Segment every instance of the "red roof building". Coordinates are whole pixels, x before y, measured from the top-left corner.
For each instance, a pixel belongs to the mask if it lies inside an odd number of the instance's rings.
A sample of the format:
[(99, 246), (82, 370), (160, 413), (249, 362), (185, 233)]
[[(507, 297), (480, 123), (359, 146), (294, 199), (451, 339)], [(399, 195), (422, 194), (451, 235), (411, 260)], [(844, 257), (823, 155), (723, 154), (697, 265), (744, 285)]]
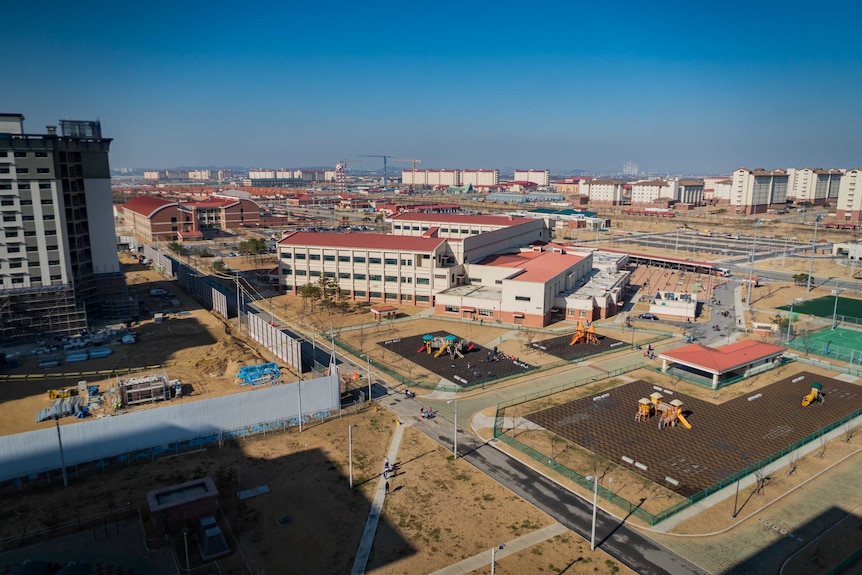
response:
[(730, 345), (713, 348), (698, 344), (691, 344), (660, 354), (659, 357), (662, 361), (662, 371), (667, 373), (671, 364), (676, 364), (683, 371), (688, 371), (697, 376), (711, 375), (713, 389), (717, 389), (722, 379), (729, 379), (738, 376), (747, 377), (765, 370), (777, 362), (781, 355), (786, 351), (786, 347), (750, 340), (745, 340)]

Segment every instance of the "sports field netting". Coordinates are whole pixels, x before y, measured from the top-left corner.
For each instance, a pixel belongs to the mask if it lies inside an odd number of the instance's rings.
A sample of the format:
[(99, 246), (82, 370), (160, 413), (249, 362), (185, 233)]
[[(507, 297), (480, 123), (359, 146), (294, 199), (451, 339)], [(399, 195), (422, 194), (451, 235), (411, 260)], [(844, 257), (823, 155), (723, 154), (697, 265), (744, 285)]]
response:
[(833, 358), (862, 366), (862, 332), (839, 328), (833, 329), (827, 328), (816, 332), (795, 337), (787, 344), (790, 348), (804, 353)]
[[(835, 312), (836, 307), (835, 296), (825, 296), (803, 302), (793, 305), (793, 313), (813, 315), (820, 317), (832, 317)], [(858, 323), (862, 322), (862, 300), (840, 297), (838, 297), (837, 308), (837, 315), (839, 319), (853, 323)], [(778, 309), (789, 311), (791, 306), (780, 306)]]

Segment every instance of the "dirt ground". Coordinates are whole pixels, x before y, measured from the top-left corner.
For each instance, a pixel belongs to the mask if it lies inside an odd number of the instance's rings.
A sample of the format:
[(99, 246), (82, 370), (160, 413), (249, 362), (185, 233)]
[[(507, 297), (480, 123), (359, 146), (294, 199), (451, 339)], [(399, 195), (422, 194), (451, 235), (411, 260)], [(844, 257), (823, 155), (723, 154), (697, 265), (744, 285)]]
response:
[[(70, 487), (26, 491), (26, 500), (16, 491), (0, 493), (1, 539), (128, 507), (145, 507), (145, 491), (207, 475), (213, 476), (220, 491), (220, 503), (229, 521), (229, 542), (235, 550), (238, 542), (253, 572), (302, 573), (346, 573), (352, 564), (396, 422), (387, 411), (366, 410), (308, 428), (262, 436), (217, 448), (168, 458), (72, 480)], [(412, 428), (406, 428), (396, 463), (398, 469), (383, 509), (367, 572), (375, 574), (429, 573), (552, 523), (550, 518), (503, 487)], [(571, 533), (500, 560), (497, 573), (557, 572), (569, 565), (568, 573), (579, 575), (598, 572), (631, 573), (600, 550), (591, 553), (587, 543)], [(246, 573), (237, 552), (219, 563), (222, 573)], [(265, 484), (271, 492), (240, 502), (235, 492)], [(352, 426), (354, 490), (349, 489), (348, 428)], [(182, 558), (182, 538), (175, 540), (178, 555)]]

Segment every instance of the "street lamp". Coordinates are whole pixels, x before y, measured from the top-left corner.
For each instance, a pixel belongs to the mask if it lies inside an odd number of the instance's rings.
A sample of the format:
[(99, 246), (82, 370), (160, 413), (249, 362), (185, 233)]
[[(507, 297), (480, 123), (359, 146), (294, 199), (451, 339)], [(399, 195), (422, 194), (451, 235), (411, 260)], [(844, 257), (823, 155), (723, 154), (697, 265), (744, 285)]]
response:
[(786, 339), (785, 343), (790, 342), (791, 333), (791, 329), (793, 314), (793, 307), (795, 303), (800, 303), (804, 298), (796, 298), (790, 302), (790, 308), (788, 318), (788, 322)]
[(754, 234), (749, 272), (746, 302), (749, 308), (751, 305), (751, 294), (753, 281), (754, 265), (754, 261), (756, 252), (757, 232), (758, 227), (766, 221), (762, 219), (758, 219), (754, 225)]
[(68, 487), (68, 477), (65, 462), (59, 420), (64, 417), (72, 415), (78, 410), (81, 403), (81, 397), (75, 397), (56, 399), (50, 408), (40, 410), (37, 414), (37, 423), (54, 419), (57, 432), (61, 467), (64, 487)]
[(833, 312), (832, 329), (836, 329), (837, 325), (837, 313), (838, 297), (840, 293), (840, 289), (837, 288), (832, 290), (832, 294), (835, 296), (835, 300)]
[(453, 447), (453, 459), (457, 459), (458, 455), (457, 448), (457, 438), (458, 416), (457, 405), (459, 400), (456, 399), (447, 401), (447, 404), (453, 404), (454, 414), (454, 424)]
[(501, 550), (505, 548), (505, 544), (501, 544), (498, 546), (492, 548), (491, 552), (491, 575), (495, 575), (495, 566), (496, 554), (497, 550)]
[(817, 228), (822, 216), (818, 215), (814, 221), (814, 230), (809, 270), (806, 292), (810, 292), (811, 289), (812, 279), (814, 258), (816, 247)]
[(595, 550), (595, 537), (596, 527), (597, 505), (597, 497), (598, 483), (599, 479), (597, 475), (587, 476), (586, 479), (592, 481), (594, 486), (593, 509), (592, 513), (592, 517), (591, 540), (590, 539), (591, 546), (591, 550)]

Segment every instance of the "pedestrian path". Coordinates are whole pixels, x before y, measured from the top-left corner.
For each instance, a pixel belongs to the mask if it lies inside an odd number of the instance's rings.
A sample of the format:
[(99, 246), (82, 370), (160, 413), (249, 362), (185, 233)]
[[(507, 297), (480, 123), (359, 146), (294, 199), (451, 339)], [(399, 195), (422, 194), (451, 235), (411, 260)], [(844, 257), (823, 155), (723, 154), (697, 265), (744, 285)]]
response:
[[(372, 503), (351, 573), (351, 575), (364, 575), (368, 561), (372, 548), (377, 528), (387, 492), (388, 479), (382, 474), (380, 478)], [(406, 425), (399, 421), (387, 453), (388, 461), (393, 462), (397, 461), (398, 450), (403, 436)]]
[[(498, 549), (495, 554), (496, 559), (501, 559), (509, 555), (518, 553), (530, 547), (567, 532), (569, 530), (558, 522), (504, 543), (502, 549)], [(431, 575), (464, 575), (490, 565), (493, 552), (489, 549), (445, 568), (432, 573)]]
[(744, 286), (739, 286), (734, 291), (734, 300), (736, 320), (736, 327), (742, 330), (746, 330), (745, 313), (746, 308), (743, 302), (744, 290)]

